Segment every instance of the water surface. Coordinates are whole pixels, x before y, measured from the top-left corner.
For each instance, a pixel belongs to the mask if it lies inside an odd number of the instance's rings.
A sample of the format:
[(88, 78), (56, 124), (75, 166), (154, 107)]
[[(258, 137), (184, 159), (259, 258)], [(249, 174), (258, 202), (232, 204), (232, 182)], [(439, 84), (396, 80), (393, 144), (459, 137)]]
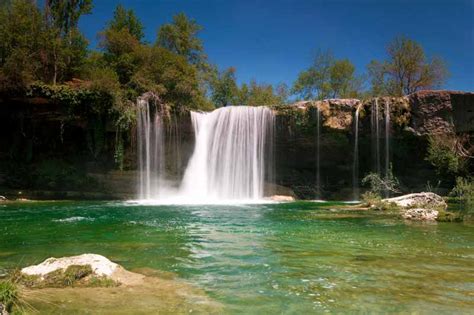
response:
[(114, 202), (26, 202), (0, 205), (0, 271), (38, 263), (46, 258), (89, 253), (101, 254), (129, 269), (152, 268), (173, 274), (205, 290), (210, 297), (223, 305), (226, 313), (255, 314), (293, 314), (329, 312), (370, 312), (467, 313), (474, 309), (474, 227), (458, 223), (408, 224), (394, 217), (375, 212), (341, 210), (342, 204), (298, 202), (284, 204), (191, 206), (166, 206), (136, 205)]

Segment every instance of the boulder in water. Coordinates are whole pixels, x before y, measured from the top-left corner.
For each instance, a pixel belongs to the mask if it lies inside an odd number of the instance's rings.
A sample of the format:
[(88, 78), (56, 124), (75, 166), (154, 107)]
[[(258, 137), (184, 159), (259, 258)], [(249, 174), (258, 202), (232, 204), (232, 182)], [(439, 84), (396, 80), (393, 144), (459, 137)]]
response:
[(101, 276), (111, 276), (119, 266), (103, 256), (94, 254), (82, 254), (84, 255), (56, 258), (52, 257), (39, 264), (23, 268), (21, 272), (27, 275), (33, 275), (42, 277), (47, 274), (60, 269), (64, 270), (73, 265), (77, 265), (81, 266), (90, 265), (94, 274)]
[(403, 218), (408, 220), (425, 221), (435, 221), (437, 218), (439, 213), (437, 210), (431, 209), (416, 208), (412, 208), (405, 211), (402, 215)]
[(382, 201), (389, 204), (393, 203), (400, 207), (405, 209), (410, 208), (434, 209), (441, 210), (447, 210), (447, 204), (442, 197), (434, 193), (430, 192), (422, 192), (420, 193), (414, 193), (392, 198), (384, 199)]
[(95, 254), (82, 254), (84, 255), (56, 258), (49, 258), (39, 264), (23, 268), (21, 271), (23, 275), (39, 277), (39, 280), (44, 280), (57, 271), (67, 272), (69, 268), (88, 267), (91, 274), (86, 276), (93, 276), (103, 280), (110, 280), (118, 284), (133, 284), (140, 283), (144, 276), (142, 275), (127, 271), (122, 267), (103, 256)]

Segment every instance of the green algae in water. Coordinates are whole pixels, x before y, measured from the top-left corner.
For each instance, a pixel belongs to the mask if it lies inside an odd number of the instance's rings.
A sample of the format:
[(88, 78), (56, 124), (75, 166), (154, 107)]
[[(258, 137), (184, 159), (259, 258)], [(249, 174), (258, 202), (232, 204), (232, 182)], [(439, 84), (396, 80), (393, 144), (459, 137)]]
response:
[(51, 256), (58, 257), (90, 253), (101, 254), (129, 269), (152, 269), (181, 278), (205, 290), (212, 299), (223, 305), (225, 313), (265, 314), (276, 313), (296, 314), (306, 312), (436, 312), (452, 313), (470, 312), (474, 306), (474, 270), (472, 263), (474, 256), (474, 227), (460, 223), (409, 223), (378, 213), (343, 210), (340, 204), (298, 202), (292, 203), (237, 206), (143, 206), (119, 203), (81, 202), (40, 202), (36, 203), (10, 203), (0, 208), (0, 269), (10, 269), (38, 263)]

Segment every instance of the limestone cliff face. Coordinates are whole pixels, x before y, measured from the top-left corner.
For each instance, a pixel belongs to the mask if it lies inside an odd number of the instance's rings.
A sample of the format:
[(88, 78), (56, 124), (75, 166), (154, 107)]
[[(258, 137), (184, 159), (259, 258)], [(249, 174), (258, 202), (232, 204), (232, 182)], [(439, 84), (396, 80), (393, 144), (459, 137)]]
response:
[[(389, 143), (388, 159), (394, 173), (400, 180), (405, 190), (423, 190), (427, 184), (436, 185), (439, 179), (431, 165), (425, 160), (427, 147), (427, 135), (458, 132), (474, 132), (474, 93), (447, 91), (421, 91), (405, 97), (382, 97), (365, 100), (345, 99), (300, 102), (287, 106), (275, 108), (277, 126), (276, 143), (277, 183), (281, 185), (291, 187), (300, 198), (314, 198), (316, 194), (316, 161), (317, 109), (320, 117), (320, 174), (323, 198), (330, 199), (350, 198), (354, 183), (354, 171), (358, 181), (368, 172), (375, 171), (386, 172), (386, 135)], [(354, 170), (355, 110), (359, 110), (358, 169)], [(385, 122), (387, 109), (390, 114), (390, 123), (387, 132)], [(443, 184), (448, 188), (450, 183), (445, 182), (440, 184), (442, 190)], [(375, 122), (378, 117), (378, 127)]]
[[(435, 186), (439, 179), (433, 168), (425, 161), (427, 145), (427, 135), (456, 132), (472, 138), (474, 133), (474, 93), (447, 91), (421, 91), (405, 97), (383, 97), (365, 100), (349, 99), (332, 99), (321, 101), (306, 101), (284, 106), (273, 107), (276, 116), (275, 125), (275, 142), (276, 184), (291, 188), (299, 198), (316, 198), (317, 121), (319, 116), (319, 137), (321, 199), (353, 199), (353, 181), (359, 182), (366, 173), (378, 170), (385, 172), (386, 135), (389, 135), (389, 161), (395, 174), (400, 180), (405, 191), (419, 191), (424, 189), (428, 181)], [(14, 155), (21, 156), (21, 161), (30, 160), (34, 162), (43, 159), (79, 160), (87, 170), (100, 184), (92, 190), (100, 190), (112, 196), (129, 198), (135, 193), (136, 143), (136, 130), (132, 129), (124, 142), (126, 172), (114, 171), (115, 127), (104, 120), (104, 138), (98, 155), (92, 156), (89, 144), (95, 131), (93, 122), (72, 117), (63, 111), (60, 104), (47, 102), (41, 99), (0, 101), (0, 117), (5, 118), (0, 128), (0, 188), (8, 170), (2, 163)], [(178, 115), (170, 114), (166, 121), (166, 154), (168, 179), (176, 184), (182, 176), (194, 147), (194, 135), (189, 112), (183, 112)], [(359, 112), (358, 129), (358, 167), (355, 168), (355, 112)], [(385, 130), (385, 119), (387, 109), (390, 114), (389, 130)], [(28, 177), (35, 169), (29, 169), (22, 176)], [(448, 187), (451, 183), (443, 182), (440, 187)], [(377, 116), (379, 123), (378, 128), (373, 121)]]

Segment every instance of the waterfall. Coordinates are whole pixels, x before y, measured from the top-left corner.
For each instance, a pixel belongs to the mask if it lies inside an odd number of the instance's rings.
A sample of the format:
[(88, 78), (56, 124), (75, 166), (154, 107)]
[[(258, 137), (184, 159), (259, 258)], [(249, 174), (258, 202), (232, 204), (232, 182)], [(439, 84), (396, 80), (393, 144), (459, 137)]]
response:
[(353, 162), (353, 196), (354, 200), (359, 200), (359, 113), (361, 106), (362, 105), (358, 105), (355, 111), (354, 118), (354, 139)]
[(255, 200), (263, 197), (266, 172), (269, 168), (266, 161), (271, 150), (270, 146), (274, 120), (273, 112), (268, 108), (262, 107), (232, 106), (218, 109), (209, 113), (191, 112), (191, 116), (196, 138), (195, 148), (184, 175), (179, 194), (183, 198), (190, 200), (210, 202), (222, 200)]
[[(390, 173), (390, 105), (388, 101), (386, 101), (385, 114), (385, 178), (389, 179)], [(389, 197), (389, 192), (387, 191), (386, 193), (386, 197)]]
[(138, 111), (137, 120), (138, 161), (139, 177), (139, 199), (149, 199), (159, 197), (161, 183), (164, 176), (164, 169), (165, 165), (164, 150), (163, 121), (160, 112), (156, 106), (152, 106), (148, 100), (144, 99), (138, 99), (137, 104)]
[[(380, 111), (377, 97), (375, 101), (372, 106), (371, 119), (372, 139), (372, 143), (374, 170), (380, 176), (385, 178), (389, 178), (390, 174), (390, 129), (391, 125), (390, 108), (390, 104), (388, 100), (385, 100), (385, 115), (381, 116), (385, 124), (384, 128), (385, 134), (385, 152), (384, 156), (385, 161), (384, 170), (384, 174), (382, 174), (381, 163), (382, 156), (380, 150), (381, 145), (380, 118)], [(390, 192), (386, 191), (386, 196), (388, 196)]]
[(380, 152), (380, 120), (378, 98), (374, 98), (376, 99), (372, 105), (371, 114), (371, 123), (372, 145), (372, 152), (373, 168), (375, 172), (379, 175), (381, 175)]
[(320, 111), (318, 107), (317, 110), (317, 116), (316, 137), (316, 199), (320, 199), (321, 197), (321, 193), (320, 168), (320, 128), (321, 130), (320, 123), (321, 118), (320, 115)]

